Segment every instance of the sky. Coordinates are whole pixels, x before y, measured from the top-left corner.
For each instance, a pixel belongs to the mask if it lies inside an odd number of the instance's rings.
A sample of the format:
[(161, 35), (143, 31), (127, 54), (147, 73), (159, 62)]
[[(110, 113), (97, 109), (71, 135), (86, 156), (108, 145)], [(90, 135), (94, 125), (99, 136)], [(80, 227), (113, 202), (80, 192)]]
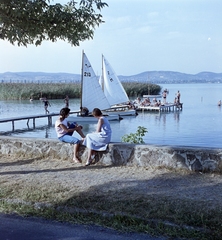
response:
[[(138, 74), (147, 71), (173, 71), (191, 74), (196, 74), (203, 71), (222, 73), (222, 0), (103, 0), (110, 6), (104, 8), (101, 13), (105, 22), (95, 29), (94, 38), (80, 43), (80, 46), (75, 47), (63, 41), (58, 41), (54, 43), (47, 41), (43, 42), (41, 46), (30, 45), (27, 47), (20, 47), (13, 45), (6, 41), (0, 40), (0, 73), (9, 72), (41, 72), (56, 73), (61, 72), (81, 74), (81, 63), (82, 51), (84, 50), (96, 74), (100, 75), (101, 71), (102, 53), (110, 63), (117, 74), (127, 76)], [(57, 0), (51, 3), (59, 2), (63, 4), (68, 2), (68, 0)]]

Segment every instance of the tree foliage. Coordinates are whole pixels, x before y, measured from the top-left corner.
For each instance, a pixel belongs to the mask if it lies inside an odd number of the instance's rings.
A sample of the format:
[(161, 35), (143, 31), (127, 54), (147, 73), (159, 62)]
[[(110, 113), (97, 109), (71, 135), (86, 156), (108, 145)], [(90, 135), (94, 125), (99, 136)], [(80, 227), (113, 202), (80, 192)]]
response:
[(0, 39), (7, 40), (11, 43), (25, 46), (29, 44), (41, 45), (42, 41), (47, 40), (54, 42), (59, 39), (68, 41), (71, 45), (78, 46), (81, 41), (93, 38), (95, 27), (104, 22), (100, 13), (102, 8), (108, 5), (100, 0), (81, 0), (79, 4), (75, 1), (71, 0), (66, 4), (62, 5), (58, 3), (54, 4), (51, 4), (52, 0), (0, 0)]

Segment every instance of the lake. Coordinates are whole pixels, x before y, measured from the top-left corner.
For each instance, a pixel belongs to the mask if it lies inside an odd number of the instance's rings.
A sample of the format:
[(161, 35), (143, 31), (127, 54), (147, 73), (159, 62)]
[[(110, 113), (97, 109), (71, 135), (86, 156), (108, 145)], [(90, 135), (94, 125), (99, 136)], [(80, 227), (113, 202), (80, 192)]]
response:
[[(173, 102), (178, 89), (181, 94), (181, 101), (183, 104), (183, 111), (159, 112), (139, 112), (139, 115), (134, 117), (125, 117), (120, 121), (110, 121), (113, 133), (112, 136), (112, 142), (120, 142), (123, 135), (136, 132), (139, 125), (147, 128), (148, 132), (144, 138), (145, 143), (157, 145), (190, 146), (200, 147), (221, 148), (222, 144), (222, 116), (221, 107), (216, 106), (218, 102), (222, 97), (222, 84), (165, 84), (160, 86), (164, 89), (169, 89), (169, 93), (167, 97), (167, 102)], [(31, 120), (28, 128), (25, 121), (16, 121), (15, 124), (16, 131), (11, 132), (11, 123), (0, 124), (0, 135), (28, 137), (49, 138), (56, 138), (56, 134), (53, 126), (47, 126), (47, 119), (36, 119), (36, 128), (32, 130), (32, 122)], [(44, 107), (42, 102), (38, 100), (31, 102), (29, 100), (15, 101), (0, 101), (0, 118), (40, 114), (44, 114)], [(58, 112), (64, 105), (63, 99), (59, 100), (49, 100), (51, 105), (49, 112)], [(79, 122), (84, 128), (84, 133), (95, 131), (96, 124), (83, 124)], [(70, 107), (73, 111), (79, 109), (79, 99), (70, 99)], [(57, 117), (53, 117), (53, 125), (55, 121)]]

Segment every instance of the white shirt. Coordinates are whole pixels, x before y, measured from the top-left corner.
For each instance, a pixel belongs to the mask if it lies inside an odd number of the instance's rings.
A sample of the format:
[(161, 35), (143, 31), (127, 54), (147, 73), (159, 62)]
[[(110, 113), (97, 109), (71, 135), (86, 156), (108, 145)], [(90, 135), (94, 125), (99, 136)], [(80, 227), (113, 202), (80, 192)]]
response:
[(68, 129), (68, 123), (66, 119), (65, 118), (62, 122), (59, 118), (58, 120), (56, 120), (55, 124), (55, 128), (57, 135), (58, 139), (59, 138), (66, 134), (68, 132), (66, 131), (62, 128), (59, 126), (62, 124), (66, 126)]

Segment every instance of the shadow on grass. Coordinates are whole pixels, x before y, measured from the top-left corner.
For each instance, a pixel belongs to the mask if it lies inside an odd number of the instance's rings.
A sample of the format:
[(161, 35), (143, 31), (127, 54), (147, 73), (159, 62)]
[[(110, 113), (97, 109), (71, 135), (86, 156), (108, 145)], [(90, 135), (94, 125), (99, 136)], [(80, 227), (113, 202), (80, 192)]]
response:
[[(222, 212), (222, 180), (220, 175), (194, 173), (188, 172), (162, 171), (154, 170), (150, 171), (147, 167), (147, 176), (145, 171), (137, 171), (130, 167), (126, 170), (127, 174), (123, 171), (121, 166), (110, 166), (94, 165), (87, 167), (78, 164), (72, 168), (69, 163), (67, 167), (60, 167), (59, 160), (54, 168), (48, 168), (36, 170), (6, 171), (0, 173), (0, 176), (17, 174), (21, 175), (32, 174), (48, 173), (55, 172), (59, 174), (70, 171), (80, 176), (86, 173), (92, 183), (83, 190), (78, 190), (78, 187), (73, 180), (73, 185), (66, 186), (64, 182), (56, 182), (57, 185), (52, 184), (50, 189), (50, 185), (47, 181), (41, 185), (27, 186), (27, 191), (31, 193), (27, 201), (34, 202), (38, 199), (45, 202), (52, 196), (58, 196), (60, 192), (64, 191), (60, 198), (51, 204), (52, 208), (43, 210), (35, 209), (37, 215), (45, 212), (53, 218), (60, 220), (98, 224), (123, 230), (132, 231), (147, 232), (155, 234), (165, 234), (172, 237), (188, 237), (191, 239), (219, 239), (222, 234), (222, 222), (221, 218)], [(39, 159), (31, 159), (14, 161), (10, 163), (3, 162), (0, 166), (12, 166), (30, 164)], [(117, 173), (114, 177), (110, 176), (104, 177), (103, 184), (98, 184), (97, 178), (104, 174), (112, 174), (106, 170), (114, 168)], [(143, 177), (138, 175), (143, 173)], [(68, 174), (67, 177), (73, 177)], [(61, 181), (64, 181), (64, 175)], [(66, 192), (69, 193), (67, 198)], [(43, 197), (39, 197), (41, 193)]]
[[(207, 174), (202, 175), (198, 173), (182, 174), (173, 172), (159, 175), (146, 180), (135, 180), (133, 176), (126, 179), (116, 180), (99, 185), (95, 185), (85, 192), (80, 192), (60, 204), (67, 207), (74, 217), (82, 214), (84, 218), (99, 224), (104, 224), (108, 226), (114, 226), (121, 229), (129, 229), (133, 231), (151, 232), (155, 231), (161, 234), (165, 234), (175, 237), (188, 237), (194, 239), (219, 239), (222, 234), (222, 222), (221, 218), (222, 210), (222, 197), (221, 193), (222, 189), (222, 184), (217, 182), (211, 175)], [(77, 209), (81, 209), (80, 213)]]
[[(27, 170), (17, 171), (13, 170), (9, 171), (0, 172), (0, 177), (1, 175), (20, 174), (27, 174), (38, 173), (57, 172), (76, 171), (80, 170), (95, 169), (102, 169), (111, 168), (115, 166), (106, 166), (100, 165), (94, 166), (96, 165), (87, 166), (87, 167), (83, 164), (74, 164), (76, 165), (75, 167), (59, 168), (52, 168), (36, 170)], [(38, 158), (19, 160), (11, 162), (4, 162), (0, 163), (0, 167), (10, 167), (22, 165), (26, 165), (34, 163), (35, 161), (42, 160), (42, 157)]]

